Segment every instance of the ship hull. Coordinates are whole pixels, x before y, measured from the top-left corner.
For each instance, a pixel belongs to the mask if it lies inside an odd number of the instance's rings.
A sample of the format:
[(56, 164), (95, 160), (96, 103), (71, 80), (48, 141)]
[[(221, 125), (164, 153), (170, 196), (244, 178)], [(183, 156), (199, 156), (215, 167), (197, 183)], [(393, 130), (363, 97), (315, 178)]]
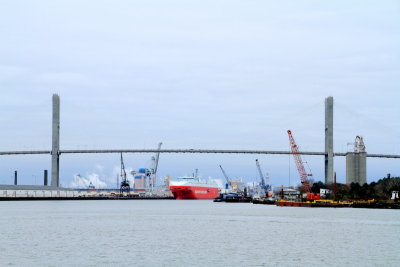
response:
[(170, 186), (170, 189), (175, 199), (181, 200), (184, 199), (214, 199), (219, 196), (218, 188), (214, 187), (189, 186)]

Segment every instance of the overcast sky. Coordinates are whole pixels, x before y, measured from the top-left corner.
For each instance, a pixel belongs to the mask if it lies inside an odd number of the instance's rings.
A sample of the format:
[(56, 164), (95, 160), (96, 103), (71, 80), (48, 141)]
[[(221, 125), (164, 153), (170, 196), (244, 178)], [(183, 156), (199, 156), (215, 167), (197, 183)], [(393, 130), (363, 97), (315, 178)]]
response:
[[(368, 153), (400, 154), (400, 91), (400, 1), (206, 1), (163, 1), (0, 1), (0, 150), (51, 149), (51, 100), (53, 92), (61, 96), (61, 149), (138, 148), (155, 148), (161, 140), (164, 148), (243, 149), (288, 150), (289, 144), (286, 130), (291, 129), (301, 149), (307, 151), (324, 151), (324, 100), (328, 95), (335, 98), (334, 146), (335, 152), (347, 152), (356, 135), (363, 135)], [(203, 177), (222, 178), (218, 165), (222, 164), (229, 175), (252, 181), (256, 176), (255, 158), (259, 158), (264, 172), (269, 172), (274, 184), (297, 183), (299, 179), (290, 156), (196, 155), (179, 155), (161, 154), (159, 176), (169, 174), (173, 177), (191, 173), (197, 168)], [(109, 184), (114, 183), (119, 155), (61, 155), (61, 183), (68, 186), (77, 172), (86, 177), (95, 174)], [(50, 156), (0, 156), (0, 183), (11, 183), (14, 170), (19, 170), (22, 183), (42, 182), (43, 169), (50, 169)], [(391, 159), (368, 159), (368, 182), (390, 174), (400, 176), (400, 161)], [(133, 169), (149, 166), (151, 154), (126, 155), (126, 166)], [(307, 156), (307, 160), (316, 180), (324, 180), (324, 158)], [(336, 157), (335, 164), (339, 182), (345, 182), (344, 157)]]

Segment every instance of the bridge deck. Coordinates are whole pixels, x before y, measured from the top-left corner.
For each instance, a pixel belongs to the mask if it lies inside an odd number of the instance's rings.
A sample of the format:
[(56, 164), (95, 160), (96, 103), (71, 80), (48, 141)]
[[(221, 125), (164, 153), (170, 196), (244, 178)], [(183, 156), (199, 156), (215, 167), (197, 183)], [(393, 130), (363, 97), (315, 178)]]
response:
[[(162, 150), (154, 149), (100, 149), (98, 150), (60, 150), (58, 154), (76, 154), (105, 153), (166, 153), (204, 153), (227, 154), (276, 154), (280, 155), (291, 154), (293, 153), (290, 151), (280, 151), (258, 150), (223, 150), (201, 149), (160, 149)], [(18, 155), (41, 154), (51, 154), (51, 151), (47, 150), (43, 150), (41, 151), (8, 151), (0, 152), (0, 155)], [(378, 154), (371, 154), (367, 153), (366, 156), (368, 157), (383, 158), (400, 158), (400, 155)], [(310, 152), (304, 151), (300, 154), (307, 155), (323, 156), (327, 154), (324, 152)], [(334, 156), (344, 156), (348, 153), (334, 153)]]

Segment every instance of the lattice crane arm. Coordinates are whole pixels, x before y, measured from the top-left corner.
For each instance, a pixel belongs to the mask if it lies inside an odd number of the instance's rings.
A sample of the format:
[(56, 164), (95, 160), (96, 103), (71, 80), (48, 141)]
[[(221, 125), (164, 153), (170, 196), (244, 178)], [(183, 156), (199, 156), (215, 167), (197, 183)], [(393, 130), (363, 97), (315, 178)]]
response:
[(312, 176), (312, 174), (308, 174), (305, 170), (303, 162), (297, 145), (292, 134), (291, 129), (287, 131), (289, 138), (291, 150), (296, 164), (296, 166), (300, 176), (301, 182), (303, 185), (307, 193), (311, 193), (310, 187), (310, 183), (308, 179), (308, 176)]
[(129, 194), (130, 190), (130, 185), (128, 179), (127, 181), (127, 177), (125, 167), (124, 165), (122, 153), (121, 154), (121, 175), (120, 173), (122, 180), (120, 186), (120, 194), (122, 195), (124, 192)]
[(127, 180), (126, 175), (127, 177), (125, 167), (124, 165), (122, 153), (120, 154), (121, 162), (121, 176), (124, 182), (125, 181)]

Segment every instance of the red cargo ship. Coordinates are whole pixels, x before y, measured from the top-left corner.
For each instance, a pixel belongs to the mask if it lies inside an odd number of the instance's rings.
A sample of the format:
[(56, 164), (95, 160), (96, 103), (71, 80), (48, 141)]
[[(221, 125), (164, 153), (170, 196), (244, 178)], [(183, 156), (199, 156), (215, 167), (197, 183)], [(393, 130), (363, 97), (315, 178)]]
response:
[(180, 177), (175, 181), (170, 181), (170, 189), (175, 199), (213, 199), (217, 198), (219, 194), (218, 185), (214, 182), (209, 183), (207, 182), (200, 181), (200, 179), (196, 177)]

